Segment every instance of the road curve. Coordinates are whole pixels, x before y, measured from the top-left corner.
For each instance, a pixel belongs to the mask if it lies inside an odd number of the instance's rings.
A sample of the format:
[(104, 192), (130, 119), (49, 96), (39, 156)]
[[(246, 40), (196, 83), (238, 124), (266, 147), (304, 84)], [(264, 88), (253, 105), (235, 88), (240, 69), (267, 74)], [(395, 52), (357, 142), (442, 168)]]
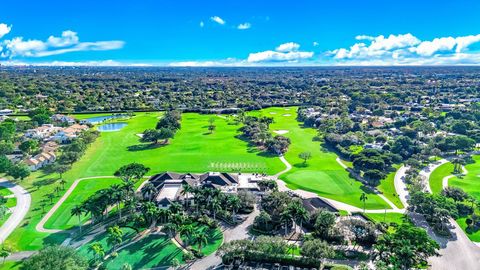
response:
[(28, 191), (19, 185), (5, 179), (0, 179), (0, 185), (7, 188), (12, 191), (17, 200), (17, 205), (13, 209), (11, 216), (7, 220), (0, 228), (0, 243), (3, 243), (8, 237), (22, 221), (27, 213), (30, 207), (31, 203), (31, 197)]
[(409, 207), (408, 206), (409, 193), (408, 190), (405, 180), (405, 178), (406, 172), (409, 168), (403, 165), (396, 171), (394, 178), (394, 184), (395, 190), (398, 195), (400, 200), (404, 207), (405, 208)]
[[(429, 258), (430, 269), (437, 270), (449, 270), (478, 269), (478, 265), (480, 264), (480, 248), (470, 240), (454, 219), (450, 219), (450, 229), (453, 237), (449, 239), (443, 237), (437, 236), (431, 229), (421, 216), (417, 214), (411, 214), (415, 224), (426, 229), (431, 238), (439, 243), (440, 247), (439, 254), (441, 256)], [(448, 161), (446, 158), (429, 165), (420, 172), (428, 192), (432, 193), (429, 183), (429, 179), (432, 172), (437, 168)], [(448, 186), (449, 175), (442, 180)]]

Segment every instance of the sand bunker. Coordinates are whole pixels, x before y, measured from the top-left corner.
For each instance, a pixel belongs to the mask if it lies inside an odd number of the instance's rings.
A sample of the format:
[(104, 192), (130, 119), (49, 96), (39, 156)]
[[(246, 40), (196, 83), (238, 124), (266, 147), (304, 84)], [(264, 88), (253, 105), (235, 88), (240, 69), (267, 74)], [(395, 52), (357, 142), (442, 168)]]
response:
[(274, 130), (273, 132), (277, 134), (281, 135), (285, 134), (289, 132), (288, 130)]
[(137, 134), (135, 135), (141, 138), (143, 138), (143, 134), (139, 133), (140, 134)]
[(270, 112), (270, 114), (276, 114), (276, 112)]
[(291, 116), (291, 114), (283, 114), (283, 116)]

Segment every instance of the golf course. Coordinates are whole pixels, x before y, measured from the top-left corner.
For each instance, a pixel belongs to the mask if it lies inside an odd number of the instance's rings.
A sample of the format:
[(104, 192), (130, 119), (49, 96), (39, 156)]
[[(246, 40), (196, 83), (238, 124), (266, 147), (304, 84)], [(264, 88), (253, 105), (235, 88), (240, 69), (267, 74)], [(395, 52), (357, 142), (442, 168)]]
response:
[[(168, 143), (155, 145), (140, 142), (141, 135), (144, 130), (154, 128), (162, 113), (158, 112), (142, 112), (130, 117), (109, 121), (109, 123), (121, 122), (127, 124), (117, 131), (101, 132), (101, 136), (88, 148), (84, 156), (67, 172), (62, 177), (66, 182), (60, 193), (58, 189), (59, 175), (55, 173), (49, 174), (38, 171), (22, 181), (22, 185), (31, 193), (33, 207), (29, 211), (23, 222), (5, 242), (16, 250), (37, 250), (46, 245), (62, 243), (70, 234), (63, 231), (70, 229), (87, 220), (88, 216), (71, 216), (71, 210), (97, 191), (119, 183), (121, 180), (110, 177), (120, 166), (135, 162), (139, 162), (150, 168), (149, 175), (164, 171), (187, 172), (226, 171), (258, 172), (273, 175), (285, 169), (285, 166), (277, 156), (261, 151), (242, 138), (240, 130), (241, 125), (235, 122), (232, 116), (182, 113), (181, 128)], [(317, 131), (312, 128), (304, 128), (296, 119), (296, 107), (266, 109), (247, 113), (251, 115), (262, 115), (275, 118), (270, 127), (273, 134), (281, 134), (291, 139), (291, 144), (285, 157), (292, 166), (291, 170), (280, 176), (292, 189), (301, 189), (313, 192), (321, 196), (362, 208), (364, 203), (360, 200), (362, 193), (366, 193), (368, 198), (365, 203), (366, 209), (389, 209), (388, 204), (361, 183), (350, 177), (348, 172), (336, 161), (337, 155), (322, 147), (322, 141), (317, 139)], [(149, 247), (138, 246), (138, 251), (132, 251), (141, 241), (119, 252), (120, 257), (108, 263), (108, 269), (121, 265), (118, 261), (130, 256), (136, 260), (146, 260), (142, 257)], [(44, 224), (44, 229), (61, 230), (52, 234), (37, 231), (35, 227), (75, 181), (81, 179), (78, 184), (52, 214)], [(160, 236), (148, 236), (156, 239), (152, 243), (176, 254), (167, 258), (153, 257), (148, 265), (155, 266), (177, 257), (178, 249)], [(390, 175), (381, 186), (386, 195), (398, 206), (399, 202), (394, 194), (393, 179)], [(298, 156), (300, 152), (310, 151), (313, 157), (305, 163)], [(220, 243), (216, 240), (204, 248), (206, 253), (212, 253)], [(74, 115), (78, 120), (99, 116), (107, 116), (104, 114)], [(213, 133), (207, 129), (212, 118), (216, 127)], [(137, 188), (142, 181), (136, 183)]]

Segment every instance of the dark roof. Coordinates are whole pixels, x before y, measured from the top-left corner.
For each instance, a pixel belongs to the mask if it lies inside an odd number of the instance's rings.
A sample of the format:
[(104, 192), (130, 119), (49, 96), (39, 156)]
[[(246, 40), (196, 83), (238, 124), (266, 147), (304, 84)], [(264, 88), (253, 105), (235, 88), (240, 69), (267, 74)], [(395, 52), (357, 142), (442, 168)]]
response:
[(228, 186), (234, 184), (238, 184), (238, 177), (231, 174), (225, 173), (206, 173), (202, 175), (201, 174), (200, 179), (202, 183), (212, 183), (221, 186)]
[(337, 209), (332, 205), (326, 201), (323, 200), (319, 198), (311, 198), (307, 199), (304, 199), (302, 200), (303, 204), (307, 211), (312, 212), (318, 209), (320, 209), (322, 208), (327, 210), (331, 212), (338, 212), (338, 209)]

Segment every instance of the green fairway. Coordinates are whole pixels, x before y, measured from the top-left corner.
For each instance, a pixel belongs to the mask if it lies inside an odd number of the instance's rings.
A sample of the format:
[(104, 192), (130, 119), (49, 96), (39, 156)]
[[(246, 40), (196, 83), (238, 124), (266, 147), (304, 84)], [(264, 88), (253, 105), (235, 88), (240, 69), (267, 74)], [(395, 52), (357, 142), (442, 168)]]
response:
[[(285, 167), (277, 157), (266, 155), (254, 148), (249, 147), (247, 142), (237, 138), (240, 126), (231, 124), (225, 119), (217, 116), (215, 121), (216, 129), (211, 135), (207, 130), (208, 120), (213, 116), (189, 113), (182, 116), (182, 128), (168, 144), (152, 148), (147, 144), (141, 144), (137, 135), (146, 129), (154, 127), (162, 113), (138, 113), (133, 118), (120, 120), (129, 124), (117, 132), (104, 132), (88, 149), (85, 154), (63, 177), (67, 182), (66, 189), (78, 178), (97, 176), (110, 176), (121, 166), (133, 162), (140, 162), (151, 168), (149, 175), (167, 170), (181, 172), (204, 172), (214, 170), (234, 170), (229, 165), (242, 164), (244, 171), (265, 171), (272, 174), (281, 170)], [(54, 188), (59, 185), (59, 174), (45, 174), (38, 170), (22, 181), (22, 186), (31, 192), (33, 206), (29, 211), (21, 226), (7, 239), (7, 243), (19, 250), (37, 250), (46, 244), (61, 243), (68, 235), (64, 233), (53, 234), (40, 233), (35, 230), (36, 225), (44, 215), (42, 211), (42, 201), (48, 201), (44, 211), (48, 211), (61, 196), (63, 192), (52, 203), (47, 199), (47, 195), (54, 192)], [(75, 224), (69, 213), (68, 206), (64, 206), (60, 211), (69, 215), (57, 214), (47, 224), (52, 227), (61, 226), (68, 227)], [(76, 196), (78, 189), (71, 196)], [(99, 115), (87, 115), (93, 117)]]
[[(79, 205), (86, 200), (97, 191), (103, 189), (107, 188), (114, 184), (119, 184), (123, 182), (119, 179), (105, 178), (100, 178), (96, 179), (90, 179), (81, 181), (73, 191), (72, 193), (54, 213), (46, 223), (44, 227), (48, 229), (68, 229), (78, 225), (79, 224), (78, 217), (71, 215), (71, 211), (75, 206)], [(85, 215), (81, 219), (84, 223), (89, 217)]]
[[(434, 194), (439, 194), (443, 189), (442, 182), (443, 178), (452, 174), (453, 174), (454, 166), (452, 163), (448, 162), (444, 164), (443, 164), (435, 169), (431, 174), (429, 180), (429, 184), (431, 189)], [(448, 180), (451, 181), (452, 179)]]
[(400, 165), (396, 164), (394, 165), (395, 171), (389, 173), (385, 179), (381, 180), (380, 185), (377, 187), (384, 195), (386, 197), (392, 202), (400, 209), (404, 208), (404, 207), (395, 189), (394, 180), (396, 172), (400, 167)]
[[(363, 207), (363, 203), (359, 199), (363, 191), (369, 196), (366, 205), (367, 209), (379, 209), (390, 208), (387, 203), (359, 182), (350, 177), (347, 171), (338, 164), (336, 160), (337, 156), (336, 154), (321, 147), (321, 142), (314, 140), (318, 132), (312, 128), (303, 128), (300, 123), (296, 120), (296, 112), (297, 108), (291, 107), (289, 108), (270, 108), (262, 110), (261, 114), (265, 116), (269, 116), (274, 118), (274, 122), (271, 126), (271, 131), (288, 130), (285, 136), (290, 138), (291, 144), (285, 157), (293, 167), (290, 171), (282, 175), (281, 179), (285, 181), (291, 189), (301, 189), (317, 193), (322, 196), (350, 204), (359, 207)], [(312, 156), (305, 167), (302, 160), (298, 157), (300, 153), (306, 151), (311, 152)], [(259, 114), (255, 112), (251, 114)]]
[(480, 177), (479, 179), (480, 171), (480, 155), (472, 156), (474, 163), (468, 164), (464, 166), (468, 172), (467, 176), (457, 177), (452, 177), (449, 181), (449, 186), (453, 186), (458, 187), (462, 189), (470, 195), (474, 197), (475, 199), (480, 200)]
[(173, 244), (170, 239), (162, 235), (150, 235), (145, 238), (119, 251), (117, 257), (106, 262), (106, 269), (116, 270), (120, 269), (126, 263), (130, 264), (133, 269), (149, 269), (164, 266), (170, 266), (174, 258), (183, 264), (182, 255), (183, 255), (182, 251)]

